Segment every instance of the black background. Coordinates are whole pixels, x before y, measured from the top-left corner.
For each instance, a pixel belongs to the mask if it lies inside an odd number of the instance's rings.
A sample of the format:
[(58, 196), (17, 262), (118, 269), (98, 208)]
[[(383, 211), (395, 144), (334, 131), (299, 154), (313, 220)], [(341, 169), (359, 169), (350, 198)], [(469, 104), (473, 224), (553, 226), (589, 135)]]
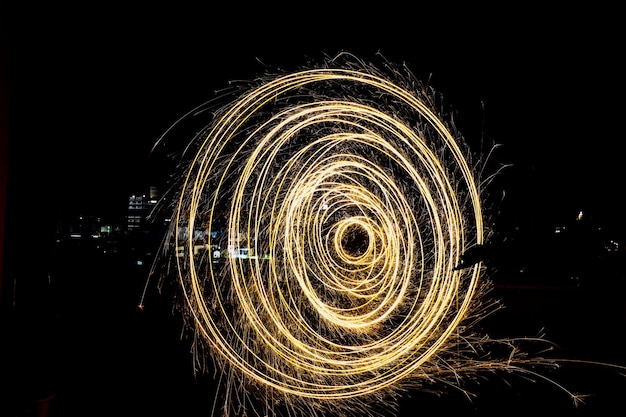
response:
[[(626, 229), (623, 213), (624, 66), (622, 25), (617, 7), (549, 7), (524, 3), (516, 7), (443, 5), (439, 7), (386, 2), (368, 6), (364, 3), (304, 3), (290, 6), (225, 4), (193, 7), (181, 3), (139, 6), (124, 3), (74, 4), (7, 2), (2, 10), (5, 35), (10, 125), (4, 281), (41, 279), (49, 274), (55, 225), (59, 218), (82, 212), (101, 215), (124, 212), (128, 195), (168, 175), (167, 164), (150, 152), (157, 138), (184, 113), (212, 97), (232, 80), (253, 78), (270, 67), (293, 71), (311, 60), (345, 51), (374, 62), (378, 53), (393, 62), (407, 65), (419, 79), (433, 86), (457, 115), (457, 125), (474, 151), (483, 152), (495, 143), (503, 145), (494, 155), (495, 164), (509, 165), (489, 192), (499, 204), (498, 221), (541, 228), (568, 221), (581, 209), (621, 237)], [(76, 317), (54, 337), (67, 337), (61, 358), (89, 369), (90, 375), (116, 375), (115, 382), (86, 383), (74, 380), (75, 395), (60, 392), (58, 402), (90, 409), (81, 415), (100, 415), (126, 405), (136, 415), (208, 415), (202, 388), (194, 383), (184, 347), (169, 340), (178, 330), (167, 314), (147, 321), (163, 323), (164, 334), (156, 335), (131, 308), (142, 277), (135, 276), (131, 291), (115, 278), (116, 266), (108, 266), (92, 276), (109, 280), (107, 285), (67, 286), (60, 300), (72, 301), (61, 314)], [(570, 347), (565, 353), (594, 357), (594, 352), (610, 360), (621, 358), (614, 347), (624, 328), (623, 310), (613, 292), (590, 294), (598, 301), (528, 293), (509, 300), (517, 309), (504, 318), (533, 330), (542, 325), (558, 327)], [(418, 415), (420, 407), (482, 413), (504, 407), (578, 413), (566, 398), (538, 383), (512, 394), (497, 383), (472, 405), (457, 396), (421, 398), (406, 405), (402, 415)], [(105, 335), (119, 333), (120, 339), (99, 340), (94, 331), (81, 338), (80, 328), (90, 325), (89, 290), (122, 303), (109, 320), (96, 315)], [(616, 400), (624, 390), (624, 382), (602, 373), (602, 384), (581, 387), (599, 391), (605, 408), (623, 406)], [(125, 347), (135, 362), (121, 364), (105, 357), (109, 351), (119, 352)], [(17, 301), (2, 293), (5, 305)], [(595, 316), (584, 315), (592, 304)], [(605, 322), (592, 326), (594, 317)]]
[(494, 158), (504, 164), (515, 164), (510, 175), (516, 179), (504, 185), (526, 215), (538, 218), (570, 214), (584, 208), (612, 222), (621, 222), (619, 183), (621, 168), (620, 135), (624, 84), (619, 32), (614, 10), (602, 8), (587, 9), (532, 7), (502, 10), (475, 7), (410, 8), (402, 6), (368, 8), (334, 4), (298, 11), (269, 6), (238, 7), (227, 11), (179, 6), (77, 8), (57, 5), (7, 6), (8, 12), (12, 122), (11, 159), (12, 192), (29, 194), (34, 190), (51, 198), (52, 208), (68, 206), (111, 207), (143, 178), (141, 167), (157, 138), (182, 114), (212, 97), (232, 80), (251, 79), (269, 67), (292, 70), (322, 56), (345, 51), (375, 62), (377, 52), (396, 64), (406, 63), (419, 79), (432, 85), (458, 114), (457, 124), (476, 152), (485, 151), (492, 142), (506, 145)]

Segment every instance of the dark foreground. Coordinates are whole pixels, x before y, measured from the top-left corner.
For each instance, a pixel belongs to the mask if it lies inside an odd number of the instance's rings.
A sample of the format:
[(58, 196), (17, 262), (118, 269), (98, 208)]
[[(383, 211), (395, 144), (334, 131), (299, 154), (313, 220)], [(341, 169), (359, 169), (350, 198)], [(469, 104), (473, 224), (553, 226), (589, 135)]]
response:
[[(16, 306), (3, 311), (2, 397), (0, 415), (6, 417), (143, 416), (210, 417), (215, 384), (209, 376), (199, 377), (194, 376), (188, 340), (180, 340), (181, 322), (171, 311), (171, 302), (151, 285), (144, 310), (137, 308), (148, 267), (135, 265), (127, 259), (95, 257), (76, 253), (51, 278), (49, 293), (40, 297), (36, 305)], [(516, 285), (496, 286), (493, 295), (502, 300), (506, 307), (482, 324), (491, 335), (505, 337), (534, 336), (543, 329), (547, 338), (558, 344), (558, 351), (551, 356), (626, 365), (622, 339), (626, 328), (626, 302), (623, 296), (623, 284), (609, 286), (539, 286)], [(535, 413), (568, 416), (623, 415), (626, 411), (626, 376), (618, 370), (598, 365), (566, 363), (560, 368), (545, 375), (577, 394), (586, 395), (585, 403), (576, 407), (566, 393), (549, 382), (538, 380), (534, 382), (513, 376), (492, 375), (466, 387), (477, 395), (471, 400), (453, 388), (438, 395), (416, 392), (401, 402), (398, 416), (441, 415), (531, 415)]]

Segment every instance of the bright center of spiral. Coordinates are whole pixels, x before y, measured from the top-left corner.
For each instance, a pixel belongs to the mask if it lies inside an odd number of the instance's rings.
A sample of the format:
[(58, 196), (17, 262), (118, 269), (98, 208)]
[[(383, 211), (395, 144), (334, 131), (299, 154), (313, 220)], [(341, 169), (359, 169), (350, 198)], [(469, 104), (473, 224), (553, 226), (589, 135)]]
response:
[(362, 217), (352, 217), (354, 218), (344, 219), (338, 222), (335, 232), (334, 241), (334, 248), (339, 257), (344, 261), (351, 263), (358, 263), (366, 258), (374, 252), (374, 233), (367, 219)]

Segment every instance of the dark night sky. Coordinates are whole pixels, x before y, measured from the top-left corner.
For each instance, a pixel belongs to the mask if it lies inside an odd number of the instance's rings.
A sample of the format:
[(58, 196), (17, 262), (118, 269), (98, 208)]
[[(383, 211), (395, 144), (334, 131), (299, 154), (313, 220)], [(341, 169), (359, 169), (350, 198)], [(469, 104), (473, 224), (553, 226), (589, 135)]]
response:
[(324, 53), (352, 52), (369, 61), (379, 52), (395, 63), (406, 62), (418, 78), (429, 81), (458, 114), (460, 130), (478, 153), (480, 141), (505, 145), (494, 157), (502, 163), (515, 165), (500, 180), (496, 194), (506, 191), (509, 206), (520, 210), (506, 215), (560, 220), (583, 208), (607, 222), (625, 223), (620, 219), (621, 143), (624, 83), (616, 11), (530, 9), (501, 11), (484, 9), (411, 11), (396, 7), (385, 11), (336, 7), (282, 15), (264, 9), (227, 11), (141, 8), (133, 7), (77, 10), (48, 5), (33, 10), (20, 6), (8, 6), (12, 115), (10, 166), (10, 191), (31, 199), (33, 190), (40, 190), (61, 213), (84, 205), (85, 210), (111, 210), (132, 190), (149, 182), (141, 172), (146, 163), (161, 167), (148, 152), (158, 136), (183, 113), (211, 97), (231, 80), (252, 78), (264, 70), (257, 60), (274, 67), (291, 70)]

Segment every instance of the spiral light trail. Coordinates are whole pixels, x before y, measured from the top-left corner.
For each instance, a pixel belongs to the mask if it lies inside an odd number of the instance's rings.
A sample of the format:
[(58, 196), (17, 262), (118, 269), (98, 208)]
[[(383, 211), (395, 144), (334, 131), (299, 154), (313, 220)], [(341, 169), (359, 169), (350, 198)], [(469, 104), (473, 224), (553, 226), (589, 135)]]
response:
[[(331, 413), (348, 414), (357, 409), (369, 410), (372, 398), (394, 398), (404, 388), (487, 364), (468, 360), (464, 351), (472, 335), (464, 334), (468, 320), (475, 318), (480, 305), (482, 264), (455, 269), (465, 249), (484, 242), (483, 210), (476, 174), (458, 132), (436, 112), (432, 92), (410, 77), (393, 78), (369, 65), (356, 63), (306, 69), (265, 79), (216, 112), (213, 121), (198, 135), (177, 195), (171, 243), (179, 249), (176, 259), (178, 278), (191, 329), (227, 376), (225, 414), (240, 415), (249, 395), (258, 397), (268, 415), (277, 403), (303, 415)], [(198, 251), (198, 244), (223, 252), (216, 260), (212, 250)]]

